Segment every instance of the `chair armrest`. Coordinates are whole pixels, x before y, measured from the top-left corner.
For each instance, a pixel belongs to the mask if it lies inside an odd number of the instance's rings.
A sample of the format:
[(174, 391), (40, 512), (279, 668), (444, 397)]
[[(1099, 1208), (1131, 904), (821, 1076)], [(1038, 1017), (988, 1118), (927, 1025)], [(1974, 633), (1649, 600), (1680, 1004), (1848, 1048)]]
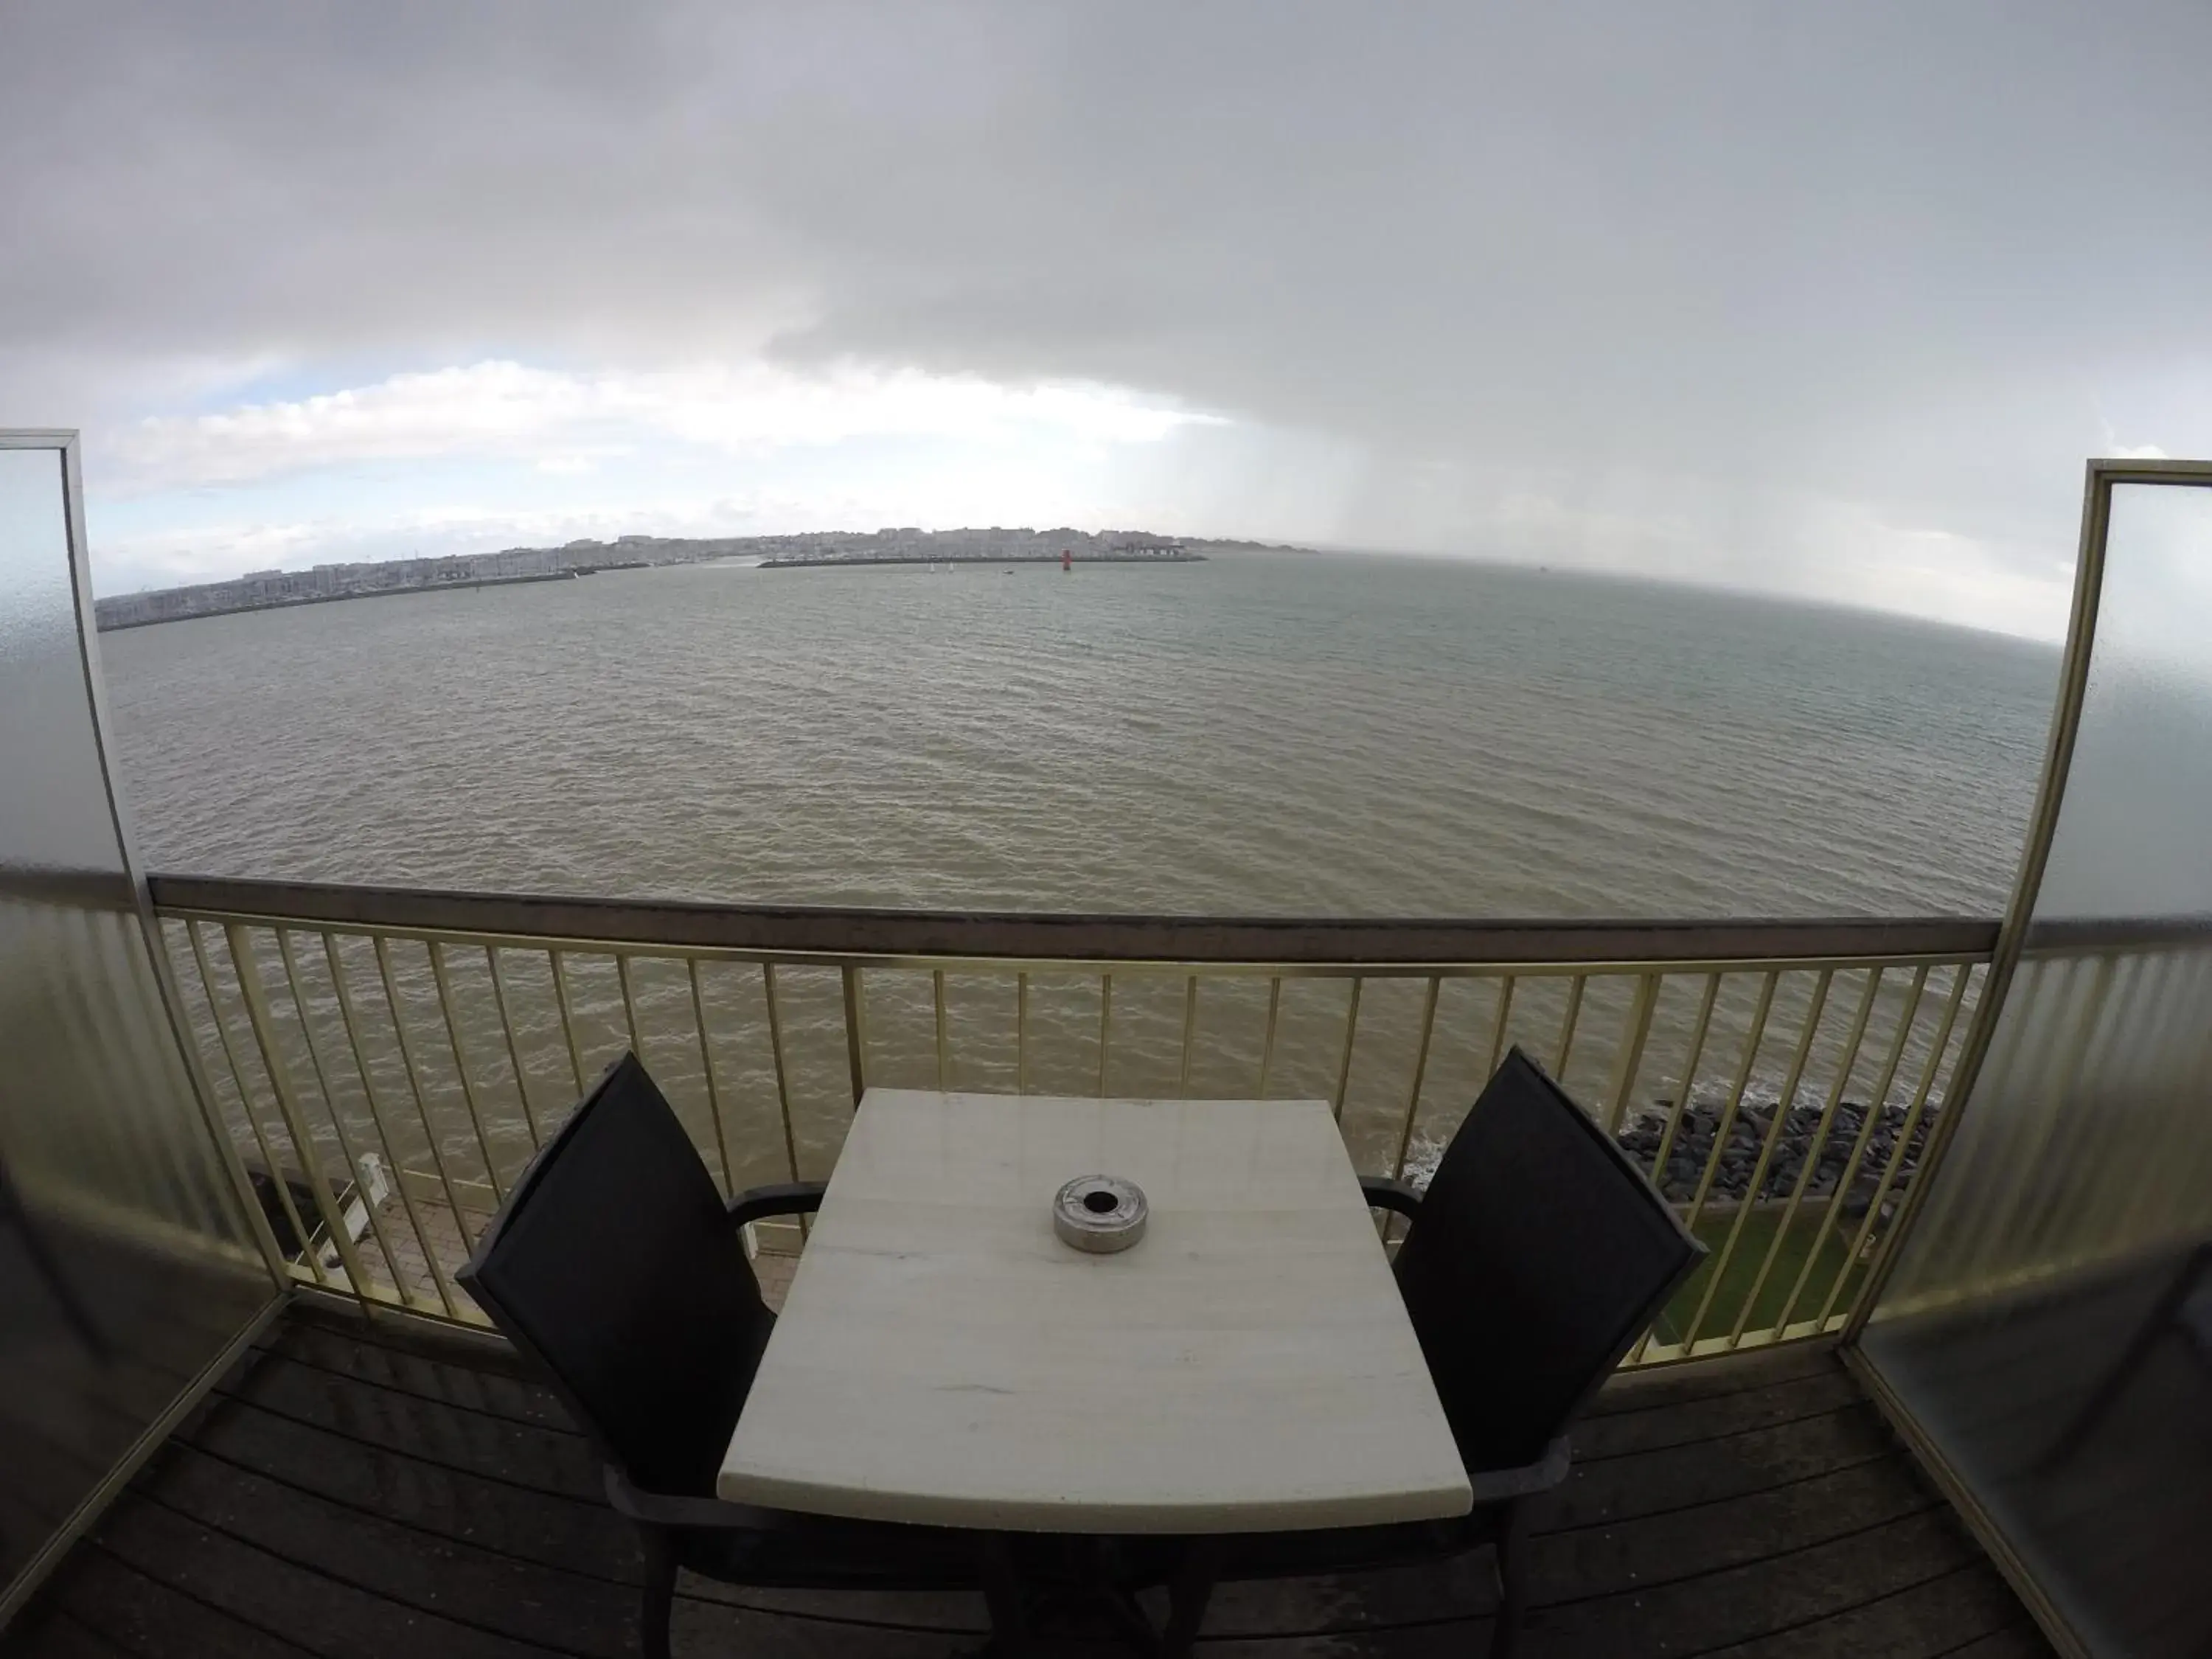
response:
[(1535, 1462), (1520, 1468), (1468, 1472), (1475, 1509), (1550, 1490), (1565, 1479), (1571, 1466), (1571, 1447), (1568, 1437), (1561, 1436), (1549, 1443), (1543, 1455)]
[(726, 1212), (732, 1225), (744, 1225), (769, 1217), (812, 1212), (819, 1209), (825, 1189), (825, 1182), (795, 1182), (760, 1186), (738, 1194), (728, 1202)]
[(1421, 1194), (1404, 1182), (1378, 1176), (1367, 1176), (1360, 1179), (1361, 1188), (1370, 1206), (1391, 1211), (1410, 1218), (1416, 1218), (1422, 1201)]
[(611, 1507), (628, 1519), (645, 1525), (684, 1529), (763, 1530), (776, 1524), (776, 1513), (716, 1498), (650, 1492), (636, 1487), (612, 1465), (603, 1466), (606, 1493)]

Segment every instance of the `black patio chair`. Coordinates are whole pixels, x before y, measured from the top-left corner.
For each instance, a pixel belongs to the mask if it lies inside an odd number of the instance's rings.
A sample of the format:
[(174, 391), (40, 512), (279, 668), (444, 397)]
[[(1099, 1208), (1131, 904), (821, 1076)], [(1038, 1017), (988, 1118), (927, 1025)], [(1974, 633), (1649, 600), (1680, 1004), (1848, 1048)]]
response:
[(817, 1182), (756, 1188), (725, 1205), (684, 1130), (637, 1058), (627, 1054), (606, 1072), (517, 1181), (459, 1278), (500, 1331), (542, 1371), (599, 1453), (611, 1505), (638, 1528), (645, 1561), (639, 1638), (646, 1659), (665, 1659), (678, 1568), (748, 1587), (828, 1589), (982, 1589), (982, 1566), (974, 1539), (931, 1528), (848, 1521), (727, 1503), (714, 1496), (715, 1474), (775, 1322), (743, 1249), (744, 1223), (817, 1209), (824, 1188)]
[(1409, 1219), (1395, 1261), (1396, 1279), (1474, 1493), (1470, 1515), (1446, 1522), (1191, 1540), (1203, 1566), (1176, 1596), (1170, 1648), (1187, 1649), (1203, 1615), (1206, 1582), (1328, 1574), (1448, 1559), (1488, 1544), (1495, 1548), (1501, 1598), (1490, 1652), (1498, 1659), (1512, 1651), (1525, 1613), (1527, 1499), (1559, 1484), (1570, 1468), (1569, 1429), (1588, 1402), (1706, 1254), (1636, 1165), (1543, 1071), (1516, 1047), (1490, 1080), (1449, 1146), (1424, 1195), (1388, 1179), (1362, 1181), (1371, 1205)]
[[(41, 1284), (64, 1323), (91, 1357), (104, 1363), (112, 1357), (114, 1349), (88, 1301), (47, 1241), (42, 1230), (23, 1202), (3, 1158), (0, 1158), (0, 1251), (19, 1256), (27, 1277)], [(0, 1255), (0, 1287), (11, 1277), (5, 1255)]]
[(2098, 1425), (2107, 1417), (2162, 1341), (2177, 1335), (2207, 1371), (2212, 1371), (2212, 1241), (2197, 1244), (2179, 1265), (2124, 1348), (2035, 1462), (2034, 1472), (2049, 1475), (2078, 1453)]

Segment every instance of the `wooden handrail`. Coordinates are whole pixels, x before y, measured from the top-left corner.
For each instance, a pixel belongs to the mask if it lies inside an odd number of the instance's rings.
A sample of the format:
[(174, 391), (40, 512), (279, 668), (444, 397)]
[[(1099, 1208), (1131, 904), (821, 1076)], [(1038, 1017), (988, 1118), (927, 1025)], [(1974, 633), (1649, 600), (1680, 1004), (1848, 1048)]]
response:
[(835, 957), (932, 957), (1040, 960), (1324, 964), (1663, 963), (1985, 957), (1994, 946), (1998, 922), (1987, 917), (1674, 920), (1510, 920), (1289, 918), (933, 911), (917, 909), (621, 901), (586, 896), (505, 894), (158, 874), (149, 878), (156, 908), (339, 927), (413, 929), (641, 945), (769, 951)]

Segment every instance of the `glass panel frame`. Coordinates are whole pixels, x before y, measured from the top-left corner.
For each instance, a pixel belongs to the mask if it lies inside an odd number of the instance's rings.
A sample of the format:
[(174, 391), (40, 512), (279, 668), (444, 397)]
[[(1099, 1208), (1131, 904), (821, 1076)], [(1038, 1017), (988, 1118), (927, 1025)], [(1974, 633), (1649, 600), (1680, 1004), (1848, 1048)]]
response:
[[(2131, 1543), (2126, 1517), (2161, 1512), (2162, 1483), (2188, 1478), (2153, 1457), (2124, 1464), (2091, 1442), (2095, 1416), (2126, 1398), (2137, 1416), (2156, 1410), (2151, 1393), (2132, 1388), (2173, 1316), (2172, 1291), (2212, 1247), (2212, 463), (2092, 461), (2087, 469), (2073, 613), (2039, 799), (1975, 1025), (1923, 1168), (1845, 1340), (1847, 1358), (2063, 1651), (2084, 1654), (2137, 1650), (2138, 1584), (2207, 1541), (2171, 1524), (2172, 1504)], [(2093, 1469), (2103, 1481), (2105, 1564), (2058, 1520)], [(2212, 1626), (2212, 1601), (2181, 1615)]]
[(0, 1100), (0, 1474), (27, 1526), (11, 1526), (0, 1547), (1, 1626), (131, 1473), (214, 1381), (275, 1305), (281, 1285), (274, 1243), (234, 1151), (209, 1109), (210, 1097), (176, 1014), (180, 1006), (112, 776), (94, 626), (77, 437), (73, 432), (0, 430), (0, 773), (9, 787), (0, 809), (0, 1049), (9, 1060), (10, 1085)]

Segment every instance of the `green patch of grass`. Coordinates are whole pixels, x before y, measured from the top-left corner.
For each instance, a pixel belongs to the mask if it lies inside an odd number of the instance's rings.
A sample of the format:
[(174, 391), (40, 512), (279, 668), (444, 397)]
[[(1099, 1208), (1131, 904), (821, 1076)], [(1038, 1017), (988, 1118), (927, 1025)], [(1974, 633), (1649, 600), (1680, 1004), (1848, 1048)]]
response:
[[(1804, 1206), (1776, 1247), (1785, 1206), (1777, 1203), (1755, 1206), (1743, 1217), (1733, 1251), (1722, 1259), (1739, 1217), (1734, 1212), (1702, 1218), (1693, 1230), (1711, 1252), (1655, 1326), (1657, 1340), (1672, 1345), (1682, 1341), (1717, 1269), (1720, 1281), (1696, 1334), (1702, 1340), (1729, 1334), (1750, 1304), (1743, 1326), (1747, 1335), (1771, 1329), (1780, 1319), (1809, 1257), (1813, 1264), (1789, 1314), (1792, 1323), (1808, 1321), (1819, 1313), (1841, 1274), (1845, 1281), (1836, 1308), (1847, 1309), (1864, 1275), (1864, 1265), (1845, 1261), (1848, 1245), (1856, 1234), (1858, 1221), (1838, 1216), (1830, 1228), (1831, 1211)], [(1774, 1260), (1759, 1279), (1771, 1248)]]

